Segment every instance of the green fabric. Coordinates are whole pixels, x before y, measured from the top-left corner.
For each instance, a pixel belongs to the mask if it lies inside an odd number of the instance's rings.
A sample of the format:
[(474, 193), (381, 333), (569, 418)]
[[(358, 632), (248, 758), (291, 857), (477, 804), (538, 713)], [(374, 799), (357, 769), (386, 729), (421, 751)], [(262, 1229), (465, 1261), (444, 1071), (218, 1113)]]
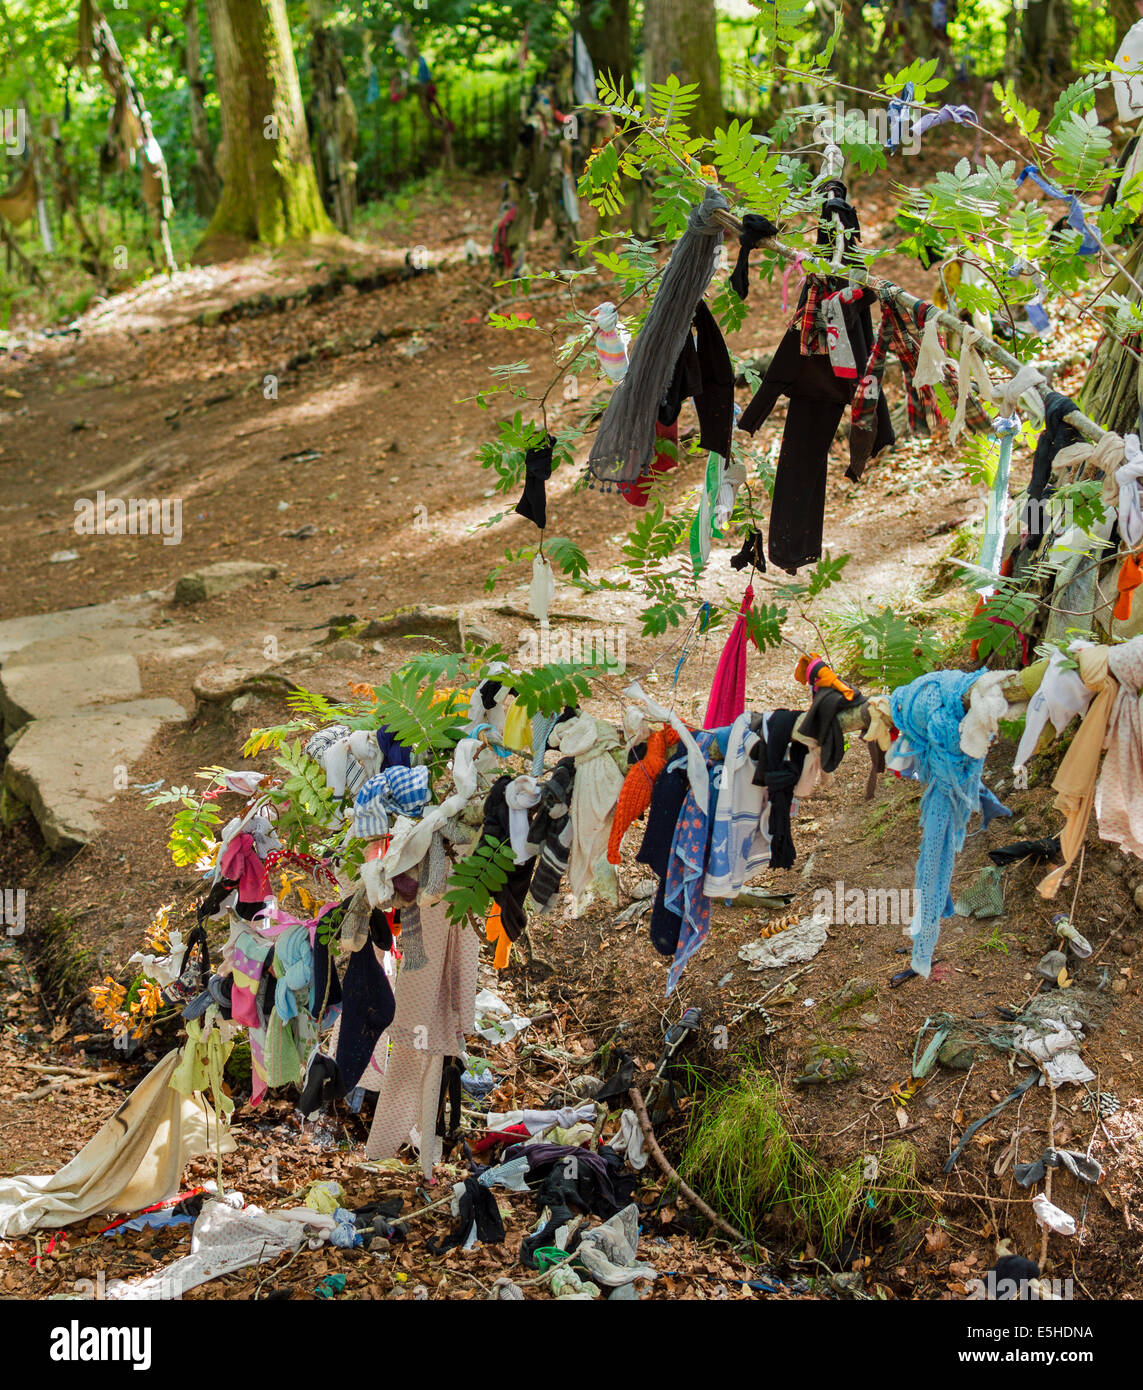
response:
[(689, 536), (690, 552), (695, 579), (700, 575), (709, 556), (712, 537), (722, 539), (722, 533), (713, 525), (714, 510), (719, 491), (722, 460), (720, 455), (710, 452), (698, 511), (691, 525)]
[(977, 880), (961, 894), (953, 907), (957, 915), (965, 917), (989, 918), (1001, 915), (1004, 911), (1003, 866), (985, 866), (981, 871)]
[(272, 1010), (266, 1031), (265, 1062), (268, 1086), (275, 1087), (299, 1083), (301, 1079), (302, 1063), (292, 1027), (281, 1019), (276, 1010)]

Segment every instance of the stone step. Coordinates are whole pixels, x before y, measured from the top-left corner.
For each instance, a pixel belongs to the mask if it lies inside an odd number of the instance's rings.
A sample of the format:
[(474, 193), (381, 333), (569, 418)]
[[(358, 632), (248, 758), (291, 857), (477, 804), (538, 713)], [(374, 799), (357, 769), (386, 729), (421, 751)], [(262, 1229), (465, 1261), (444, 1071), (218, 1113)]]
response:
[(171, 700), (144, 700), (53, 717), (39, 718), (27, 724), (11, 750), (5, 766), (4, 783), (12, 794), (30, 807), (49, 849), (55, 851), (85, 844), (99, 832), (100, 817), (114, 797), (124, 790), (124, 779), (165, 721), (185, 718), (185, 711)]
[(101, 633), (110, 628), (141, 627), (154, 620), (157, 612), (155, 602), (142, 594), (107, 603), (0, 621), (0, 664), (6, 664), (13, 654), (38, 641), (63, 639)]
[(0, 716), (8, 733), (32, 721), (68, 715), (83, 708), (133, 700), (143, 694), (138, 665), (134, 657), (126, 654), (105, 652), (95, 660), (56, 661), (42, 664), (16, 665), (6, 664), (0, 668)]

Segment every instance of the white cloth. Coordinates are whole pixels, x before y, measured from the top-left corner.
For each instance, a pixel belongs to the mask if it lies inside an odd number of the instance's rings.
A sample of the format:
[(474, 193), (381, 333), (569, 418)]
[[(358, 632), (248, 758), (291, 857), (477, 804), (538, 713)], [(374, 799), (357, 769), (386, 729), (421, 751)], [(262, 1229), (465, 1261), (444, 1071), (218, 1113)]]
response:
[(1110, 647), (1107, 668), (1120, 685), (1110, 716), (1103, 765), (1095, 795), (1095, 809), (1101, 837), (1138, 857), (1143, 858), (1143, 664), (1143, 637), (1137, 637), (1126, 643)]
[(818, 953), (827, 939), (829, 921), (827, 915), (815, 915), (767, 939), (748, 943), (738, 950), (738, 957), (747, 962), (752, 970), (770, 969), (810, 960)]
[(274, 1260), (287, 1251), (298, 1251), (307, 1241), (307, 1226), (327, 1235), (332, 1218), (326, 1219), (310, 1208), (271, 1214), (253, 1205), (238, 1210), (221, 1200), (207, 1200), (192, 1229), (190, 1254), (138, 1282), (110, 1285), (105, 1297), (121, 1301), (181, 1298), (188, 1291), (236, 1270)]
[(530, 1135), (541, 1133), (555, 1125), (566, 1129), (579, 1122), (595, 1122), (595, 1102), (587, 1102), (575, 1107), (565, 1107), (558, 1109), (536, 1110), (517, 1110), (501, 1113), (489, 1113), (487, 1117), (488, 1129), (492, 1131), (501, 1131), (511, 1126), (523, 1125)]
[(614, 1152), (625, 1154), (627, 1162), (632, 1169), (640, 1171), (647, 1165), (648, 1157), (644, 1147), (645, 1137), (637, 1116), (633, 1109), (626, 1109), (620, 1115), (620, 1130), (611, 1140), (609, 1145)]
[(539, 803), (541, 794), (540, 781), (529, 775), (520, 775), (505, 790), (505, 798), (508, 809), (510, 840), (517, 864), (522, 864), (536, 855), (537, 847), (528, 845), (528, 810)]
[(1075, 1017), (1069, 1012), (1067, 1021), (1057, 1017), (1041, 1016), (1036, 1025), (1022, 1028), (1017, 1034), (1015, 1040), (1018, 1048), (1039, 1062), (1051, 1088), (1056, 1089), (1063, 1084), (1080, 1084), (1095, 1079), (1095, 1074), (1082, 1059), (1079, 1050), (1084, 1039), (1084, 1033)]
[(1074, 1218), (1052, 1203), (1044, 1193), (1040, 1193), (1032, 1200), (1032, 1208), (1039, 1226), (1055, 1233), (1070, 1236), (1076, 1234), (1076, 1224)]
[(380, 771), (384, 762), (384, 757), (375, 731), (365, 730), (357, 730), (350, 734), (348, 741), (348, 750), (350, 757), (365, 771), (366, 779)]
[(916, 389), (945, 384), (945, 369), (952, 364), (942, 348), (939, 337), (939, 327), (936, 312), (931, 312), (927, 315), (918, 354), (918, 363), (913, 379), (913, 384)]
[(475, 997), (474, 1008), (477, 1034), (489, 1041), (496, 1043), (508, 1041), (531, 1024), (530, 1018), (516, 1014), (512, 1008), (490, 989), (482, 988)]
[(175, 927), (168, 932), (169, 949), (163, 956), (136, 952), (128, 959), (128, 964), (137, 965), (144, 976), (165, 988), (171, 986), (180, 976), (183, 956), (186, 948), (180, 930)]
[(650, 698), (643, 690), (638, 682), (632, 682), (624, 691), (625, 696), (639, 705), (650, 719), (667, 723), (675, 730), (686, 752), (690, 788), (699, 809), (705, 816), (709, 810), (709, 774), (705, 759), (691, 732), (673, 712), (669, 711)]
[[(751, 730), (749, 712), (735, 719), (728, 737), (710, 839), (712, 848), (703, 890), (707, 897), (732, 897), (739, 893), (747, 878), (769, 863), (771, 847), (767, 788), (754, 784), (753, 777), (755, 765), (750, 758), (750, 752), (759, 742), (759, 735)], [(726, 845), (715, 854), (714, 845)], [(709, 872), (717, 864), (718, 873)]]
[(484, 706), (482, 687), (485, 681), (495, 679), (508, 670), (507, 664), (501, 661), (492, 663), (488, 668), (487, 674), (474, 690), (470, 699), (468, 714), (470, 733), (480, 725), (490, 725), (500, 737), (504, 732), (507, 710), (506, 702), (512, 693), (508, 687), (502, 684), (496, 694), (491, 709)]
[(545, 557), (538, 551), (533, 560), (532, 578), (529, 590), (529, 607), (534, 617), (543, 623), (548, 617), (550, 606), (555, 594), (555, 581), (552, 567)]
[(995, 399), (995, 390), (984, 363), (976, 351), (976, 345), (984, 336), (976, 328), (966, 325), (961, 330), (961, 352), (958, 370), (958, 396), (954, 418), (949, 427), (949, 443), (955, 444), (965, 428), (967, 404), (974, 381), (983, 399), (991, 401)]
[(529, 1165), (527, 1154), (512, 1160), (499, 1164), (486, 1170), (478, 1175), (478, 1183), (487, 1187), (502, 1186), (511, 1191), (526, 1193), (531, 1191), (526, 1182)]
[(227, 790), (236, 793), (249, 796), (254, 794), (267, 774), (250, 771), (238, 770), (240, 771), (228, 771), (223, 778), (223, 783)]
[(1117, 48), (1113, 57), (1115, 64), (1127, 71), (1112, 74), (1112, 85), (1116, 102), (1118, 118), (1123, 123), (1137, 122), (1143, 115), (1143, 19), (1133, 25)]
[(455, 791), (438, 806), (427, 810), (417, 822), (401, 815), (395, 822), (389, 846), (383, 856), (365, 862), (359, 873), (371, 907), (384, 907), (393, 897), (392, 880), (401, 873), (409, 871), (421, 862), (429, 851), (434, 833), (461, 812), (477, 791), (478, 779), (476, 757), (486, 751), (476, 739), (462, 739), (455, 748), (452, 768)]
[(1117, 513), (1121, 537), (1126, 546), (1132, 548), (1143, 546), (1143, 506), (1140, 495), (1140, 481), (1143, 477), (1143, 453), (1138, 435), (1129, 434), (1124, 438), (1125, 462), (1115, 471), (1114, 478), (1118, 488), (1118, 498)]
[(996, 396), (997, 405), (1002, 415), (1011, 416), (1016, 413), (1022, 401), (1030, 414), (1041, 420), (1044, 414), (1043, 402), (1036, 387), (1046, 385), (1045, 378), (1032, 363), (1024, 363), (1008, 382), (998, 388)]
[(725, 531), (731, 519), (738, 490), (746, 481), (748, 475), (744, 466), (737, 462), (724, 460), (720, 476), (719, 488), (714, 506), (714, 525), (720, 531)]
[[(1077, 670), (1066, 667), (1064, 653), (1054, 649), (1040, 686), (1029, 701), (1024, 730), (1016, 754), (1014, 771), (1024, 767), (1034, 754), (1046, 724), (1050, 720), (1058, 737), (1074, 718), (1085, 714), (1094, 694), (1084, 683)], [(1091, 643), (1077, 642), (1070, 647), (1074, 651)]]
[(998, 730), (999, 721), (1007, 712), (1007, 701), (1001, 689), (1011, 673), (1004, 671), (987, 671), (975, 681), (971, 688), (969, 709), (961, 722), (959, 741), (962, 752), (973, 758), (983, 758)]
[(651, 1265), (636, 1263), (639, 1233), (638, 1224), (639, 1209), (633, 1202), (600, 1225), (583, 1234), (575, 1254), (598, 1284), (613, 1288), (629, 1284), (638, 1278), (654, 1279), (658, 1273)]

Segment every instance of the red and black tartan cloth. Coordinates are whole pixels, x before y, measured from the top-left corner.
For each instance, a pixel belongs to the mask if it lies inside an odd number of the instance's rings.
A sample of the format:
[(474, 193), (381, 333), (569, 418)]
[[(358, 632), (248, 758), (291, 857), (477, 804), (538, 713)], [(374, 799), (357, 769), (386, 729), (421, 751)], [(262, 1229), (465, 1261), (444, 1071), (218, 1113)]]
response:
[[(888, 354), (893, 352), (900, 361), (906, 387), (906, 404), (909, 430), (916, 435), (928, 436), (942, 417), (933, 387), (915, 388), (912, 383), (917, 368), (920, 339), (928, 313), (933, 306), (919, 301), (910, 309), (901, 301), (897, 289), (886, 287), (878, 291), (881, 307), (881, 318), (878, 336), (854, 395), (851, 411), (851, 427), (855, 434), (862, 431), (872, 437), (873, 417)], [(966, 410), (966, 423), (971, 430), (980, 431), (990, 428), (990, 421), (977, 396), (971, 395)], [(957, 394), (957, 380), (951, 365), (945, 367), (945, 386), (953, 400)]]
[[(920, 301), (911, 310), (900, 301), (896, 288), (885, 287), (876, 292), (882, 308), (879, 332), (854, 394), (851, 410), (851, 428), (855, 436), (863, 434), (872, 442), (876, 408), (887, 359), (890, 351), (900, 359), (906, 387), (906, 408), (910, 433), (927, 437), (943, 418), (933, 387), (914, 388), (911, 381), (917, 369), (920, 338), (928, 312), (933, 306)], [(822, 303), (830, 292), (821, 278), (810, 276), (805, 301), (799, 312), (801, 320), (799, 327), (801, 355), (814, 355), (829, 351)], [(992, 426), (976, 394), (971, 396), (966, 411), (966, 423), (973, 431), (984, 431)], [(954, 402), (958, 389), (956, 375), (951, 365), (945, 368), (945, 386)], [(868, 444), (859, 459), (862, 466), (868, 457)], [(875, 291), (865, 289), (864, 294), (872, 300)], [(860, 438), (853, 441), (861, 451)]]

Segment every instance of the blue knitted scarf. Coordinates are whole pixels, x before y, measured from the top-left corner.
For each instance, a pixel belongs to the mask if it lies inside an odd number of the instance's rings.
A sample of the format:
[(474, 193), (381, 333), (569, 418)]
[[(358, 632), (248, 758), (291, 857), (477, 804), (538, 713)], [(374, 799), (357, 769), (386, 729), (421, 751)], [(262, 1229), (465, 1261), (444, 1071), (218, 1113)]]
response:
[(927, 674), (890, 694), (892, 720), (914, 751), (916, 771), (925, 788), (921, 803), (920, 822), (922, 838), (915, 874), (914, 897), (915, 909), (909, 933), (913, 939), (912, 968), (927, 979), (942, 917), (954, 915), (950, 888), (956, 857), (964, 844), (969, 819), (980, 803), (980, 780), (984, 759), (967, 756), (959, 747), (960, 724), (965, 715), (963, 697), (981, 672), (940, 671)]

